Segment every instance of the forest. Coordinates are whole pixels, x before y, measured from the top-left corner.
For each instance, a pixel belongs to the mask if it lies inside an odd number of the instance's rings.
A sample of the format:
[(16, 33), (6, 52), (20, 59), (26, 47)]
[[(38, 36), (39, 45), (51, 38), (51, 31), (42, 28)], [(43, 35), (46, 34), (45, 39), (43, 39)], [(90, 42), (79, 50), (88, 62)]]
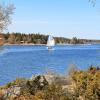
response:
[[(16, 33), (18, 32), (14, 33), (9, 33), (9, 32), (5, 34), (1, 34), (0, 37), (1, 35), (4, 39), (3, 38), (4, 44), (46, 44), (47, 43), (48, 35), (46, 35), (38, 33), (31, 33), (27, 34), (23, 33)], [(87, 44), (96, 43), (100, 43), (100, 40), (96, 40), (84, 39), (79, 39), (75, 37), (71, 38), (73, 39), (62, 37), (54, 37), (55, 43), (58, 44)]]

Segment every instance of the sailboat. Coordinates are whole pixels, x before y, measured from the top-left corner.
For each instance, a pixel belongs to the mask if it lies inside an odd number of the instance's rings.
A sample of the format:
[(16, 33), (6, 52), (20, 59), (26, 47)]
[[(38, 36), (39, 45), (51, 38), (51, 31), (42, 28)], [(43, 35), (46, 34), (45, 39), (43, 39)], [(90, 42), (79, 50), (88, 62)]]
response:
[(54, 36), (49, 35), (48, 38), (47, 42), (47, 46), (48, 50), (53, 50), (53, 48), (55, 45), (55, 41), (53, 37)]

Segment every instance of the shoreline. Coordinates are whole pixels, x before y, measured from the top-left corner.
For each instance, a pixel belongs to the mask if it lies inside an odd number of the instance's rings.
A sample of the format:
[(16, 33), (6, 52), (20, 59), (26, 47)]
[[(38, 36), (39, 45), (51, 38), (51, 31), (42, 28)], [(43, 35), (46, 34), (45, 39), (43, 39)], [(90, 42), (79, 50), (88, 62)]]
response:
[[(34, 43), (26, 44), (10, 44), (6, 43), (5, 45), (4, 43), (4, 46), (9, 45), (20, 45), (25, 46), (23, 45), (27, 46), (31, 45), (36, 46), (46, 46), (46, 44), (32, 44)], [(93, 45), (94, 43), (90, 43), (86, 44), (55, 44), (59, 46), (59, 45), (63, 45), (61, 46), (66, 45), (64, 46), (68, 45), (66, 46), (71, 45)], [(100, 44), (100, 43), (96, 43), (94, 44)], [(3, 45), (2, 44), (2, 46), (3, 46)]]
[(4, 44), (5, 46), (8, 45), (24, 45), (29, 46), (27, 45), (39, 46), (45, 46), (47, 44)]

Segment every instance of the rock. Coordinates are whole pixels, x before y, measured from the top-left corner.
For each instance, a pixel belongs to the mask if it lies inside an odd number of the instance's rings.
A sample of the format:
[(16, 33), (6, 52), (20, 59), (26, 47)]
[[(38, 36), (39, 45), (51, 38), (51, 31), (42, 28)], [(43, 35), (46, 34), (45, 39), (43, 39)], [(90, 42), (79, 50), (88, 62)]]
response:
[(60, 85), (67, 85), (72, 83), (70, 81), (72, 80), (69, 78), (67, 78), (63, 76), (59, 76), (55, 74), (52, 74), (48, 73), (50, 74), (38, 75), (34, 75), (29, 79), (31, 80), (35, 80), (36, 78), (36, 77), (40, 76), (39, 82), (42, 83), (43, 83), (44, 80), (48, 82), (50, 84), (55, 83), (56, 85), (56, 83)]
[(14, 98), (20, 95), (21, 91), (20, 92), (21, 87), (14, 85), (15, 86), (11, 86), (10, 88), (3, 90), (4, 95), (3, 98), (5, 99), (9, 97)]
[(54, 83), (55, 77), (56, 76), (49, 74), (45, 74), (43, 75), (33, 75), (30, 79), (30, 80), (34, 80), (39, 76), (40, 76), (39, 82), (41, 83), (41, 86), (42, 84), (44, 81), (44, 80), (48, 82), (50, 85), (53, 81)]
[(45, 74), (44, 76), (49, 84), (52, 84), (54, 82), (55, 78), (55, 76), (50, 74)]
[(31, 81), (33, 81), (34, 82), (36, 86), (42, 88), (48, 84), (48, 82), (45, 77), (44, 75), (33, 75), (30, 80)]
[(48, 82), (50, 84), (55, 83), (56, 84), (63, 85), (67, 85), (71, 84), (70, 80), (71, 81), (70, 79), (66, 77), (53, 74), (45, 74), (44, 76)]

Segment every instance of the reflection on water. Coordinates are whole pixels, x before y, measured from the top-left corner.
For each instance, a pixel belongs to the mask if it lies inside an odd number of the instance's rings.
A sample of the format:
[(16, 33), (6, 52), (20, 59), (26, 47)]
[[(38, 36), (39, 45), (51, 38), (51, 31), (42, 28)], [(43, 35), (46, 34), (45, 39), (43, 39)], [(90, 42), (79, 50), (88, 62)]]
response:
[(0, 54), (3, 54), (5, 52), (5, 48), (2, 46), (0, 46)]

